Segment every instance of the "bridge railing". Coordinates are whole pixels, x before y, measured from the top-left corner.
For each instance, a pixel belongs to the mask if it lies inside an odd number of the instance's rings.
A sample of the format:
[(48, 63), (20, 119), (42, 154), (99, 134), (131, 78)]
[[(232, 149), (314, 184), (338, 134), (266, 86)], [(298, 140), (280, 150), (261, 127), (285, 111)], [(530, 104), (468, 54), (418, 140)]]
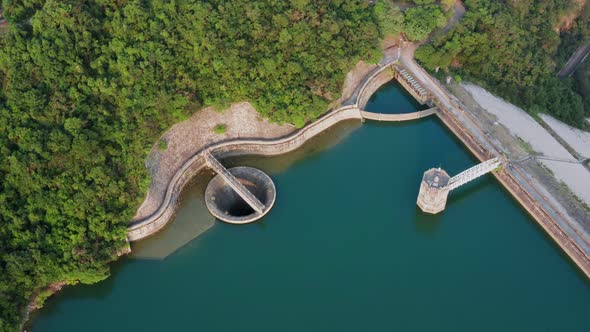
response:
[(448, 184), (449, 190), (453, 190), (492, 171), (501, 165), (501, 161), (496, 157), (474, 166), (462, 172), (455, 176), (450, 179)]
[(258, 213), (264, 213), (265, 205), (241, 183), (240, 183), (236, 177), (232, 174), (208, 151), (207, 151), (205, 155), (208, 165), (217, 173), (222, 176), (226, 183), (251, 207)]

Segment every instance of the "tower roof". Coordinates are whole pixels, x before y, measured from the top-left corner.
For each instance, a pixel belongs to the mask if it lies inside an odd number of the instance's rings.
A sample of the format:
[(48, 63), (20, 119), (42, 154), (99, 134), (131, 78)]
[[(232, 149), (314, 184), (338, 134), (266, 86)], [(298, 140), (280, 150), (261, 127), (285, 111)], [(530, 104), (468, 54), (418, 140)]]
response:
[(423, 176), (423, 181), (425, 181), (430, 187), (435, 188), (441, 188), (445, 187), (448, 183), (450, 178), (448, 174), (443, 169), (439, 168), (432, 168), (425, 172)]

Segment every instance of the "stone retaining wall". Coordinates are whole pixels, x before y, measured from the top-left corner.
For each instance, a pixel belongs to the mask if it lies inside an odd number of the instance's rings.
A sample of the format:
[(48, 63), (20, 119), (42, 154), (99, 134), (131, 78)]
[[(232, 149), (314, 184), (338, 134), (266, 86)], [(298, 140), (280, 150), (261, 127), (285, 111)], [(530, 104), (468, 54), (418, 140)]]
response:
[(183, 188), (205, 165), (204, 151), (208, 150), (218, 157), (222, 157), (230, 155), (250, 154), (261, 155), (279, 155), (295, 150), (309, 140), (330, 127), (344, 120), (357, 119), (361, 121), (362, 117), (359, 109), (354, 106), (346, 106), (328, 113), (319, 119), (300, 130), (288, 136), (278, 139), (237, 139), (213, 144), (199, 151), (182, 166), (169, 183), (164, 201), (155, 213), (144, 219), (132, 223), (128, 229), (128, 241), (135, 241), (145, 238), (162, 229), (171, 219), (174, 214), (178, 200)]

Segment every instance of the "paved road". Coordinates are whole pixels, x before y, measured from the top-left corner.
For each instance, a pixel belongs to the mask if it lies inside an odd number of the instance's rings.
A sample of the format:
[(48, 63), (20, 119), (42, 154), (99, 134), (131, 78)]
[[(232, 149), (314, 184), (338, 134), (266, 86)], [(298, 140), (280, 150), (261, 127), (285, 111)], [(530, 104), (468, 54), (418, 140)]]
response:
[(573, 73), (580, 63), (581, 63), (587, 58), (590, 53), (590, 40), (588, 43), (579, 47), (573, 54), (565, 65), (558, 74), (559, 77), (565, 77), (569, 76)]

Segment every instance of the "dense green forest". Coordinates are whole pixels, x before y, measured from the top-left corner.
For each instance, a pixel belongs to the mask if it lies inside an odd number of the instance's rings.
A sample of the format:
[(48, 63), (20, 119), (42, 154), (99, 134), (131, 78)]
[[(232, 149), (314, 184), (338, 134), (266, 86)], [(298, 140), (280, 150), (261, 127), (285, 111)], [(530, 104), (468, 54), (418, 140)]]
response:
[[(571, 29), (562, 33), (562, 43), (559, 48), (558, 55), (558, 61), (559, 67), (562, 67), (580, 45), (590, 42), (590, 3), (587, 2), (584, 12), (575, 20)], [(586, 59), (573, 74), (572, 77), (574, 89), (582, 96), (586, 115), (590, 115), (590, 60)]]
[[(584, 117), (590, 113), (589, 109), (584, 110), (582, 96), (577, 92), (575, 83), (570, 79), (559, 79), (556, 74), (558, 70), (558, 52), (561, 42), (558, 25), (561, 18), (571, 12), (576, 6), (574, 0), (514, 1), (464, 0), (467, 12), (460, 22), (447, 34), (434, 37), (431, 43), (420, 48), (416, 54), (417, 59), (430, 70), (449, 68), (453, 71), (483, 85), (490, 90), (532, 113), (546, 112), (574, 126), (584, 126)], [(582, 40), (576, 40), (576, 45), (580, 44)]]
[(168, 3), (135, 0), (32, 0), (22, 1), (4, 0), (2, 6), (9, 25), (0, 32), (0, 222), (0, 332), (17, 330), (27, 303), (38, 292), (56, 281), (93, 283), (109, 275), (107, 263), (125, 243), (126, 227), (144, 196), (149, 180), (143, 165), (148, 151), (163, 131), (189, 114), (187, 110), (209, 105), (225, 105), (232, 101), (250, 100), (262, 114), (277, 122), (290, 122), (300, 126), (324, 112), (329, 102), (337, 97), (346, 72), (360, 59), (377, 59), (379, 35), (375, 16), (367, 1), (251, 0), (179, 0)]
[[(395, 35), (403, 33), (406, 38), (411, 41), (422, 41), (428, 37), (433, 31), (446, 25), (449, 15), (453, 15), (452, 8), (454, 0), (444, 0), (440, 1), (430, 0), (400, 1), (394, 2), (390, 0), (379, 0), (375, 2), (375, 12), (379, 26), (384, 35)], [(403, 6), (404, 10), (400, 10)]]

